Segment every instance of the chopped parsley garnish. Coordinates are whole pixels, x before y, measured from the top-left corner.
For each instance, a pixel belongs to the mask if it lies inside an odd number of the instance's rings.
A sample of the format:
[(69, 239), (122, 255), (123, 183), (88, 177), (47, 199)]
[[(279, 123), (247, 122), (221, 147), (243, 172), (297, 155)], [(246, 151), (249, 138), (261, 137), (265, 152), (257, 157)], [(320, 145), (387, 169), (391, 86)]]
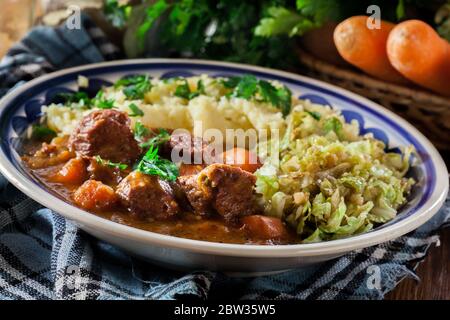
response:
[(318, 121), (322, 118), (321, 117), (320, 113), (319, 113), (315, 111), (310, 111), (306, 110), (304, 111), (316, 120)]
[(132, 100), (139, 99), (143, 99), (146, 92), (150, 90), (152, 86), (148, 75), (138, 75), (134, 76), (127, 77), (119, 80), (114, 84), (115, 88), (123, 86), (123, 92), (127, 98)]
[(144, 113), (136, 104), (132, 103), (128, 106), (130, 108), (131, 112), (129, 115), (130, 117), (143, 116), (144, 114)]
[(203, 94), (207, 93), (205, 91), (205, 87), (203, 81), (200, 79), (197, 83), (197, 91), (199, 94)]
[(52, 138), (56, 136), (56, 132), (46, 126), (38, 125), (37, 124), (32, 126), (32, 135), (31, 133), (32, 138), (39, 139), (37, 140)]
[(202, 80), (197, 81), (197, 90), (195, 91), (191, 91), (188, 83), (186, 79), (182, 79), (183, 83), (177, 86), (174, 95), (181, 98), (189, 100), (194, 98), (202, 94), (205, 94), (205, 87)]
[(244, 75), (239, 81), (234, 89), (234, 91), (233, 96), (240, 97), (240, 98), (249, 99), (255, 95), (258, 91), (258, 82), (257, 78), (251, 75)]
[(138, 120), (135, 124), (134, 129), (134, 135), (136, 140), (141, 141), (142, 141), (142, 139), (146, 137), (150, 134), (150, 130), (140, 122)]
[(166, 159), (160, 158), (158, 154), (158, 147), (151, 146), (137, 166), (137, 170), (145, 174), (159, 176), (162, 180), (175, 181), (179, 173), (178, 167), (172, 162)]
[(105, 166), (111, 167), (113, 168), (117, 168), (121, 170), (124, 170), (128, 168), (128, 166), (127, 164), (111, 162), (110, 160), (106, 160), (97, 155), (96, 157), (95, 155), (95, 160), (96, 160), (98, 164)]
[(227, 88), (234, 89), (238, 84), (241, 78), (237, 77), (229, 77), (231, 78), (223, 79), (219, 82), (222, 83), (223, 86)]
[[(146, 149), (152, 146), (154, 147), (158, 147), (166, 142), (170, 140), (170, 133), (166, 130), (162, 128), (158, 129), (158, 133), (156, 133), (152, 130), (149, 129), (140, 122), (136, 122), (134, 129), (134, 136), (136, 140), (140, 142), (140, 147)], [(154, 135), (152, 137), (146, 140), (150, 135)]]
[(110, 109), (114, 108), (114, 99), (105, 99), (103, 96), (104, 93), (103, 90), (100, 90), (92, 100), (93, 105), (101, 109)]
[(283, 115), (286, 116), (289, 114), (291, 107), (291, 98), (292, 94), (290, 90), (285, 86), (278, 88), (273, 85), (269, 82), (264, 80), (258, 80), (254, 75), (246, 75), (242, 77), (234, 77), (221, 81), (225, 88), (233, 89), (231, 96), (247, 99), (248, 100), (252, 98), (258, 101), (267, 102), (280, 109)]
[(170, 140), (170, 134), (164, 129), (159, 129), (159, 133), (155, 136), (144, 142), (140, 143), (140, 147), (145, 149), (153, 146), (154, 147), (158, 147), (163, 144)]
[(176, 88), (174, 95), (181, 98), (188, 99), (189, 99), (191, 92), (186, 79), (184, 79), (182, 84), (178, 85)]

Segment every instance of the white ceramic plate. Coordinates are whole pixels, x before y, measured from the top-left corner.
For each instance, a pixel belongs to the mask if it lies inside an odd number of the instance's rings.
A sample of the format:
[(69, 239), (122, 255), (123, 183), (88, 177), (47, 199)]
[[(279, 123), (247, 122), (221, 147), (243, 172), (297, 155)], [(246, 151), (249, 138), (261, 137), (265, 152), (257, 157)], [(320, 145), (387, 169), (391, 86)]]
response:
[[(97, 237), (121, 247), (131, 253), (169, 267), (184, 269), (196, 268), (238, 272), (273, 272), (320, 262), (334, 258), (352, 250), (371, 246), (400, 236), (417, 228), (431, 218), (442, 205), (448, 191), (448, 173), (442, 158), (431, 143), (409, 123), (382, 107), (362, 97), (326, 83), (290, 73), (246, 65), (196, 60), (147, 59), (119, 61), (89, 65), (64, 70), (46, 75), (29, 82), (5, 96), (0, 102), (0, 130), (2, 141), (0, 148), (0, 170), (5, 177), (31, 198), (78, 224), (80, 228)], [(344, 239), (318, 243), (274, 246), (225, 244), (184, 239), (150, 232), (115, 223), (84, 211), (64, 201), (53, 193), (48, 191), (23, 168), (17, 150), (20, 143), (18, 137), (29, 125), (40, 117), (41, 106), (49, 102), (58, 92), (76, 89), (77, 78), (80, 74), (89, 78), (90, 89), (96, 91), (104, 84), (116, 80), (126, 74), (147, 73), (153, 76), (167, 77), (206, 74), (213, 76), (231, 76), (251, 73), (260, 78), (277, 80), (288, 86), (294, 94), (341, 110), (347, 121), (355, 119), (360, 123), (362, 133), (371, 132), (386, 143), (390, 149), (411, 144), (415, 146), (419, 154), (418, 165), (408, 173), (419, 181), (404, 207), (399, 212), (395, 219), (367, 233)]]

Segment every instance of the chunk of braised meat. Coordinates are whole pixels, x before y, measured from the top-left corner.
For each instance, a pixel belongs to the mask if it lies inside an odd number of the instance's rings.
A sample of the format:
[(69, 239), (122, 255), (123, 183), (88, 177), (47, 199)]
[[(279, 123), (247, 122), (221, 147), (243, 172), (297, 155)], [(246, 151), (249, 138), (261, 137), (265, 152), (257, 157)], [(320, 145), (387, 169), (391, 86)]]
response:
[(287, 240), (290, 236), (289, 232), (287, 228), (279, 218), (259, 215), (252, 215), (241, 218), (241, 222), (243, 223), (243, 229), (246, 230), (250, 238), (255, 238), (263, 240)]
[(168, 182), (160, 179), (156, 176), (147, 175), (138, 171), (133, 171), (118, 184), (116, 191), (122, 205), (134, 216), (142, 219), (149, 218), (153, 218), (159, 220), (165, 220), (171, 218), (179, 212), (179, 207), (176, 201), (172, 188)]
[(113, 167), (99, 163), (95, 158), (89, 158), (89, 164), (87, 168), (87, 172), (90, 178), (91, 179), (98, 180), (103, 182), (109, 185), (118, 185), (123, 178), (125, 174), (123, 171), (116, 167)]
[(254, 175), (239, 168), (224, 164), (211, 164), (196, 175), (188, 176), (182, 176), (178, 178), (179, 185), (183, 189), (190, 204), (196, 213), (202, 215), (215, 211), (227, 221), (233, 221), (240, 217), (256, 213), (256, 208), (253, 197), (253, 191), (256, 180)]
[(93, 180), (87, 180), (76, 190), (73, 196), (74, 202), (82, 208), (89, 210), (107, 210), (112, 208), (116, 205), (117, 201), (117, 197), (114, 191), (110, 186), (106, 185), (99, 181)]
[(198, 175), (186, 175), (182, 176), (180, 175), (177, 179), (177, 184), (181, 190), (182, 190), (186, 200), (179, 197), (180, 202), (184, 204), (187, 203), (194, 210), (195, 214), (202, 215), (202, 216), (207, 215), (213, 212), (212, 201), (212, 195), (201, 188), (198, 182)]
[(198, 173), (206, 167), (206, 165), (202, 164), (189, 164), (181, 163), (180, 167), (179, 168), (179, 175), (182, 176), (190, 175), (194, 175)]
[(110, 161), (131, 164), (140, 156), (141, 150), (130, 127), (130, 120), (127, 114), (113, 109), (107, 109), (93, 112), (84, 117), (70, 136), (69, 145), (70, 149), (75, 151), (78, 155), (92, 157), (97, 155)]
[(172, 161), (178, 162), (177, 159), (173, 159), (172, 154), (181, 160), (182, 159), (184, 163), (197, 164), (201, 164), (205, 163), (208, 164), (216, 162), (214, 148), (200, 137), (196, 137), (186, 132), (176, 132), (176, 131), (171, 134), (169, 141), (163, 145), (161, 150), (164, 157)]

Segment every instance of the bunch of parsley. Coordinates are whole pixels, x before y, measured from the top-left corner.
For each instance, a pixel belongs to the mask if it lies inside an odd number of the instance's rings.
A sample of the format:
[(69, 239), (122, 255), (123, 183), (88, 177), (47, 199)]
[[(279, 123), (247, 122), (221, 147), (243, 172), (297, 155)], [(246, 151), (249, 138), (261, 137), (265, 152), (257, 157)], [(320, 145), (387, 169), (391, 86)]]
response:
[[(271, 37), (267, 39), (254, 33), (256, 27), (268, 8), (272, 6), (284, 6), (293, 1), (282, 0), (245, 1), (238, 0), (155, 0), (145, 1), (141, 5), (133, 7), (129, 23), (136, 24), (136, 19), (141, 18), (136, 27), (134, 35), (139, 45), (138, 56), (145, 56), (149, 54), (146, 47), (150, 42), (153, 47), (157, 42), (158, 49), (153, 55), (179, 57), (190, 57), (249, 63), (281, 68), (288, 68), (294, 64), (295, 58), (292, 48), (295, 41), (284, 35)], [(121, 12), (126, 9), (123, 4), (122, 10), (109, 7), (108, 12)], [(150, 31), (157, 26), (159, 31), (155, 34)]]

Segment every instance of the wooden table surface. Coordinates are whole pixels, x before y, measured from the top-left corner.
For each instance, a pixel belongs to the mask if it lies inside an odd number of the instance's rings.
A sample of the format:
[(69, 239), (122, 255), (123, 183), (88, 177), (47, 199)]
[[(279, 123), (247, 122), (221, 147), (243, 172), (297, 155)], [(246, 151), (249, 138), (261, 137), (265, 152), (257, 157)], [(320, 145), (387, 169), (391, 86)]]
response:
[[(386, 299), (391, 300), (407, 299), (410, 300), (435, 299), (450, 300), (450, 228), (446, 228), (440, 232), (440, 247), (431, 247), (424, 261), (417, 268), (416, 273), (420, 279), (420, 283), (412, 279), (405, 279), (399, 283), (395, 289), (386, 295)], [(445, 161), (448, 169), (450, 167), (450, 151), (440, 151), (441, 154)]]
[(440, 247), (431, 247), (426, 258), (417, 268), (416, 273), (421, 280), (418, 283), (416, 280), (408, 278), (401, 281), (395, 289), (386, 295), (386, 299), (391, 300), (407, 299), (420, 300), (424, 299), (428, 300), (433, 299), (441, 299), (450, 300), (450, 228), (447, 228), (441, 231), (440, 243)]

